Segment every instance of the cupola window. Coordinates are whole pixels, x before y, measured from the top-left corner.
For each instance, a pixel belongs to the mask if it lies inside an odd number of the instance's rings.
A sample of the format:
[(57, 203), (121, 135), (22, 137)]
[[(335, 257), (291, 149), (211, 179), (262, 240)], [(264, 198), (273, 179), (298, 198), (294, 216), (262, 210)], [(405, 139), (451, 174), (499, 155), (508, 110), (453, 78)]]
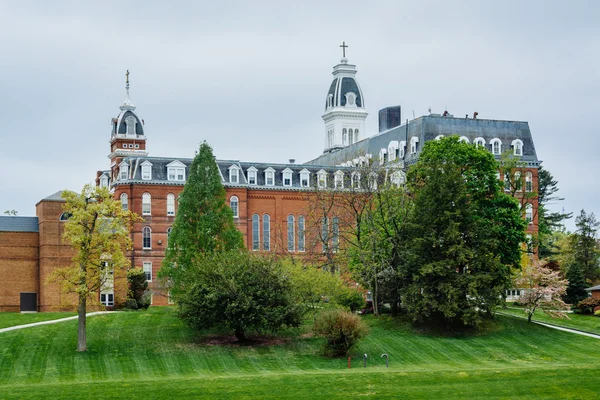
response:
[(127, 129), (127, 134), (128, 136), (132, 136), (135, 135), (137, 121), (135, 117), (130, 115), (125, 120), (126, 125)]
[(349, 145), (353, 144), (354, 142), (354, 133), (353, 129), (349, 129), (348, 132), (349, 141)]
[(333, 95), (331, 94), (329, 94), (327, 100), (327, 108), (331, 108), (333, 105)]
[(350, 92), (346, 94), (346, 105), (351, 106), (355, 106), (355, 100), (356, 96), (354, 93)]
[(348, 133), (346, 128), (345, 127), (342, 131), (342, 139), (343, 145), (348, 145)]

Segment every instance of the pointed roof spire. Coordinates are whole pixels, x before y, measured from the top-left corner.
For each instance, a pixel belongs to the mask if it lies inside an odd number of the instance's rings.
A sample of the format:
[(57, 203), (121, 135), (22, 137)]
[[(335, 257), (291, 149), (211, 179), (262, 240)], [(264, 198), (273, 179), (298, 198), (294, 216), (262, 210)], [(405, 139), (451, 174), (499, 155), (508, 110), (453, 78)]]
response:
[(129, 80), (129, 75), (130, 73), (128, 69), (125, 75), (126, 75), (126, 96), (123, 103), (120, 107), (121, 110), (125, 111), (126, 110), (133, 111), (137, 108), (136, 107), (131, 100), (129, 94), (129, 87), (130, 89)]

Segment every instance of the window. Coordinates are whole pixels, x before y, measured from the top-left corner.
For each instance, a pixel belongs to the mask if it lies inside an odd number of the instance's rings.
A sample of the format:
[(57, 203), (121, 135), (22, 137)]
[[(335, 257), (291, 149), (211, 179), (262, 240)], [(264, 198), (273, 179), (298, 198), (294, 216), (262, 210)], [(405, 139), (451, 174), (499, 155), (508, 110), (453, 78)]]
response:
[(322, 221), (321, 238), (322, 242), (322, 250), (323, 252), (327, 252), (328, 250), (329, 234), (328, 219), (329, 218), (325, 217), (321, 219), (323, 220)]
[(416, 137), (412, 137), (411, 140), (411, 154), (416, 154), (418, 149), (418, 142), (420, 140)]
[(355, 99), (356, 95), (354, 93), (350, 92), (346, 94), (346, 105), (349, 106), (355, 106)]
[(305, 221), (304, 216), (299, 216), (298, 219), (298, 251), (300, 252), (304, 252), (305, 250)]
[(334, 187), (337, 189), (341, 189), (344, 187), (343, 182), (344, 174), (340, 171), (336, 171), (335, 175), (334, 176)]
[(128, 174), (129, 168), (127, 164), (125, 163), (121, 163), (119, 171), (119, 180), (127, 180), (128, 178)]
[(125, 119), (127, 135), (132, 136), (130, 135), (135, 135), (135, 130), (137, 121), (135, 117), (131, 115)]
[(269, 168), (264, 171), (265, 176), (265, 185), (272, 186), (274, 186), (275, 182), (274, 177), (274, 172), (275, 172), (273, 168)]
[(141, 165), (141, 179), (144, 180), (151, 180), (152, 178), (152, 165), (149, 161), (144, 161)]
[(337, 252), (339, 249), (339, 218), (335, 216), (332, 220), (332, 247), (334, 252)]
[(143, 269), (146, 277), (146, 281), (151, 282), (152, 282), (152, 262), (143, 262)]
[(396, 154), (397, 156), (396, 150), (398, 149), (399, 145), (398, 146), (398, 141), (391, 141), (388, 145), (387, 151), (389, 155), (388, 157), (389, 161), (392, 161), (396, 159)]
[(342, 131), (342, 139), (343, 145), (348, 145), (348, 135), (347, 130), (345, 127)]
[(321, 188), (326, 188), (327, 186), (327, 174), (324, 170), (320, 170), (317, 174), (318, 187)]
[(485, 140), (483, 138), (479, 137), (474, 140), (475, 147), (485, 147)]
[(526, 236), (526, 240), (525, 244), (526, 244), (527, 253), (533, 254), (533, 238), (531, 234), (527, 234)]
[(234, 218), (239, 218), (239, 216), (238, 201), (239, 201), (237, 196), (231, 196), (230, 199), (230, 205), (233, 215)]
[(527, 171), (525, 174), (525, 183), (526, 189), (525, 187), (526, 192), (532, 192), (533, 188), (533, 175), (531, 171)]
[(142, 196), (142, 215), (151, 215), (151, 197), (150, 193), (145, 192)]
[(506, 192), (510, 192), (511, 190), (511, 183), (510, 174), (505, 173), (504, 178), (504, 189)]
[(127, 148), (127, 144), (125, 142), (122, 146), (123, 148)]
[(143, 249), (151, 249), (151, 228), (147, 226), (142, 229), (142, 231)]
[(490, 141), (491, 149), (492, 153), (495, 155), (500, 155), (502, 151), (502, 144), (500, 140), (500, 139), (495, 138)]
[(101, 293), (100, 296), (100, 302), (105, 306), (114, 306), (114, 293)]
[(469, 139), (467, 137), (463, 136), (462, 135), (459, 139), (460, 142), (470, 143)]
[(403, 158), (405, 153), (406, 142), (402, 141), (401, 141), (399, 145), (399, 149), (397, 151), (397, 158)]
[(329, 130), (327, 133), (327, 147), (329, 148), (333, 147), (333, 141), (334, 143), (333, 136), (333, 130)]
[(310, 172), (307, 170), (305, 169), (300, 172), (300, 179), (301, 187), (309, 187), (310, 183)]
[(516, 171), (514, 175), (514, 185), (517, 192), (521, 192), (522, 190), (522, 180), (521, 173), (520, 171)]
[(264, 214), (263, 217), (263, 250), (268, 251), (270, 251), (270, 217), (268, 214)]
[(175, 197), (173, 193), (169, 193), (168, 195), (167, 193), (167, 216), (174, 216), (175, 214)]
[(356, 129), (354, 131), (354, 139), (353, 137), (354, 142), (357, 142), (359, 139), (359, 131), (360, 130)]
[(129, 148), (133, 148), (134, 147), (133, 144), (129, 144), (128, 146)]
[(327, 108), (331, 108), (333, 104), (333, 95), (331, 94), (329, 94), (327, 100)]
[(293, 215), (289, 215), (287, 219), (287, 235), (288, 247), (288, 251), (291, 252), (295, 251), (295, 218)]
[(282, 172), (283, 178), (283, 185), (286, 186), (292, 186), (292, 170), (288, 168), (287, 168)]
[(64, 212), (60, 215), (59, 220), (60, 221), (64, 222), (71, 218), (72, 214), (66, 213), (68, 212)]
[(373, 172), (369, 176), (368, 182), (369, 190), (373, 191), (377, 190), (378, 184), (377, 180), (378, 178), (377, 174)]
[(248, 183), (251, 185), (256, 185), (257, 183), (257, 172), (256, 168), (252, 167), (248, 169)]
[(356, 172), (353, 172), (351, 176), (351, 184), (352, 188), (356, 189), (360, 189), (360, 177), (361, 177), (360, 173)]
[(533, 224), (533, 207), (531, 203), (527, 203), (525, 209), (525, 218), (528, 223), (529, 224)]
[(175, 160), (167, 165), (167, 179), (170, 181), (181, 181), (179, 182), (185, 181), (185, 166), (181, 161)]
[(439, 135), (437, 136), (436, 136), (434, 140), (440, 140), (445, 137), (443, 136), (445, 135)]
[(350, 145), (353, 144), (355, 140), (353, 130), (351, 129), (348, 130), (349, 138), (349, 143)]
[(379, 161), (380, 165), (387, 163), (387, 149), (383, 148), (381, 149), (380, 150), (379, 157)]
[(523, 154), (523, 142), (519, 139), (515, 139), (517, 140), (513, 140), (511, 144), (513, 148), (513, 154), (516, 156), (522, 156)]
[(102, 175), (100, 179), (100, 187), (105, 188), (107, 188), (109, 185), (109, 181), (107, 176), (106, 175)]
[(135, 148), (138, 149), (139, 149), (140, 145), (139, 144), (135, 144)]
[(260, 250), (260, 218), (258, 214), (254, 214), (252, 218), (252, 250), (256, 251)]
[(121, 206), (124, 211), (127, 211), (128, 209), (128, 196), (126, 193), (122, 193), (120, 196)]
[(229, 170), (229, 182), (232, 183), (239, 183), (239, 172), (237, 166), (231, 166)]

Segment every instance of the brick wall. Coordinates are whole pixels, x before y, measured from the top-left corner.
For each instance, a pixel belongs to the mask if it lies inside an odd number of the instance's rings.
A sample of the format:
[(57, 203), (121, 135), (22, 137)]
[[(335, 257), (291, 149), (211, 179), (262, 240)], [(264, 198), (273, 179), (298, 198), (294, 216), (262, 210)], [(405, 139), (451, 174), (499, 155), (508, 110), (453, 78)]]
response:
[(0, 311), (20, 311), (20, 292), (38, 292), (38, 236), (38, 232), (0, 232)]

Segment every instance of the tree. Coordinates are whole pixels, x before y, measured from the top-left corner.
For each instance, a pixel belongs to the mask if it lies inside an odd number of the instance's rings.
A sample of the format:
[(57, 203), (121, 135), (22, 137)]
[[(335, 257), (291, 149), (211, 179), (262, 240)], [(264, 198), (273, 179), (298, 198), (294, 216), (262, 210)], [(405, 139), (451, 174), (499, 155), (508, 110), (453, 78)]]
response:
[(178, 296), (186, 292), (191, 282), (186, 275), (201, 258), (219, 252), (224, 252), (234, 249), (239, 249), (243, 247), (243, 237), (234, 224), (232, 211), (226, 202), (226, 195), (211, 147), (205, 141), (201, 146), (191, 165), (188, 179), (180, 196), (178, 212), (169, 239), (169, 243), (159, 276), (167, 281), (172, 296), (176, 302)]
[(64, 223), (64, 239), (70, 243), (74, 251), (71, 265), (57, 270), (53, 274), (51, 279), (60, 283), (66, 292), (75, 293), (78, 298), (78, 336), (77, 351), (87, 351), (86, 332), (86, 318), (87, 304), (105, 285), (118, 282), (117, 275), (129, 266), (129, 259), (125, 257), (124, 251), (131, 248), (130, 230), (133, 223), (140, 219), (137, 215), (129, 211), (124, 211), (119, 201), (114, 199), (108, 189), (86, 185), (80, 194), (65, 190), (62, 195), (66, 202), (64, 206), (64, 212), (71, 217)]
[(409, 169), (408, 176), (409, 189), (414, 198), (408, 228), (410, 238), (405, 265), (400, 271), (403, 295), (403, 303), (414, 320), (423, 320), (455, 324), (474, 325), (480, 322), (484, 314), (491, 314), (506, 289), (510, 284), (511, 268), (520, 268), (521, 245), (525, 240), (524, 232), (525, 224), (515, 200), (501, 191), (497, 176), (498, 164), (488, 151), (459, 141), (458, 137), (448, 137), (437, 141), (427, 142), (416, 165)]
[(539, 260), (531, 259), (529, 266), (525, 267), (521, 272), (517, 282), (519, 286), (524, 288), (524, 294), (520, 296), (519, 302), (524, 305), (524, 310), (528, 317), (529, 322), (537, 309), (540, 309), (554, 318), (561, 317), (567, 317), (564, 311), (568, 308), (562, 299), (566, 291), (568, 283), (567, 279), (561, 279), (559, 271), (553, 271), (549, 268), (543, 266)]
[(5, 210), (4, 213), (5, 214), (9, 216), (16, 216), (18, 215), (18, 211), (13, 209), (11, 210)]
[(132, 309), (147, 309), (150, 305), (151, 301), (148, 289), (148, 283), (145, 271), (141, 268), (133, 268), (127, 271), (127, 279), (129, 286), (128, 295), (126, 303), (126, 307)]
[(275, 259), (255, 254), (248, 254), (246, 250), (231, 250), (231, 251), (208, 254), (201, 258), (194, 259), (195, 266), (188, 291), (178, 297), (178, 303), (180, 315), (184, 322), (192, 328), (205, 329), (216, 327), (232, 330), (239, 341), (246, 341), (247, 331), (275, 331), (285, 326), (296, 327), (301, 323), (301, 307), (293, 301), (291, 281)]
[(549, 211), (548, 206), (553, 203), (564, 200), (564, 198), (554, 195), (559, 190), (557, 181), (553, 178), (552, 174), (541, 166), (538, 170), (538, 255), (542, 258), (548, 258), (556, 255), (560, 252), (554, 245), (552, 238), (553, 232), (561, 229), (563, 221), (572, 217), (572, 213), (556, 212)]
[(582, 300), (586, 299), (588, 297), (588, 293), (585, 289), (588, 287), (586, 283), (585, 276), (582, 269), (580, 265), (576, 264), (572, 264), (568, 269), (566, 275), (566, 279), (568, 280), (568, 284), (565, 295), (563, 299), (566, 303), (570, 304), (574, 307)]
[(588, 214), (582, 209), (580, 213), (576, 218), (576, 230), (575, 234), (571, 236), (571, 244), (573, 252), (573, 263), (579, 265), (583, 271), (586, 280), (591, 284), (600, 278), (600, 245), (597, 238), (597, 232), (600, 224), (596, 219), (594, 213)]

